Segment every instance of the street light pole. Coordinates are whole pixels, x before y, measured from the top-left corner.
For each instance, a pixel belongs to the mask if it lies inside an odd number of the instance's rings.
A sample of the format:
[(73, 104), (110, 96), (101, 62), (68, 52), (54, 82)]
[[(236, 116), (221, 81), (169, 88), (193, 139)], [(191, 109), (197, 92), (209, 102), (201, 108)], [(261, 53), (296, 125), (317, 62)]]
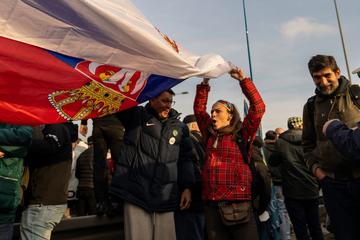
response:
[(334, 2), (337, 18), (339, 30), (341, 38), (342, 46), (345, 59), (346, 65), (348, 76), (349, 81), (351, 82), (351, 78), (350, 69), (348, 61), (347, 53), (346, 49), (345, 44), (343, 33), (341, 23), (338, 9), (337, 2), (338, 1), (334, 0)]

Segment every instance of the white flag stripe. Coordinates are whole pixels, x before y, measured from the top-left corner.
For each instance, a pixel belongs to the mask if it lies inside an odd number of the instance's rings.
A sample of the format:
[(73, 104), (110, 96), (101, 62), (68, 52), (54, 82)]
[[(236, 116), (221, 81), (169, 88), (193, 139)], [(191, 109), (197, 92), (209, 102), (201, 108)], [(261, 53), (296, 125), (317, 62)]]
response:
[(193, 76), (210, 77), (216, 77), (230, 70), (228, 63), (219, 55), (211, 54), (201, 57), (189, 53), (180, 47), (177, 52), (131, 2), (127, 0), (54, 0), (50, 1), (44, 0), (0, 0), (0, 35), (2, 36), (64, 54), (93, 61), (104, 64), (108, 64), (176, 78), (183, 79)]

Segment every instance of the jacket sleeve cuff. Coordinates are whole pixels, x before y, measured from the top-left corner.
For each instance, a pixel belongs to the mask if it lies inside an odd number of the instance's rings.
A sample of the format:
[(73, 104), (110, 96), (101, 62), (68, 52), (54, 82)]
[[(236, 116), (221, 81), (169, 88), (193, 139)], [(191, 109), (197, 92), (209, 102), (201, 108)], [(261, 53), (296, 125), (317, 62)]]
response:
[(315, 177), (315, 172), (317, 168), (320, 168), (320, 165), (317, 163), (316, 163), (312, 165), (311, 170), (311, 171)]
[(208, 84), (198, 84), (197, 87), (197, 89), (201, 91), (201, 90), (210, 91), (210, 85)]
[(329, 133), (330, 133), (332, 129), (336, 128), (337, 124), (338, 125), (343, 123), (338, 119), (331, 119), (333, 120), (328, 120), (323, 126), (323, 127), (322, 131), (325, 136), (329, 137)]
[(242, 84), (243, 85), (247, 83), (245, 82), (252, 81), (250, 77), (246, 77), (246, 78), (240, 81), (239, 82), (239, 83), (242, 88)]

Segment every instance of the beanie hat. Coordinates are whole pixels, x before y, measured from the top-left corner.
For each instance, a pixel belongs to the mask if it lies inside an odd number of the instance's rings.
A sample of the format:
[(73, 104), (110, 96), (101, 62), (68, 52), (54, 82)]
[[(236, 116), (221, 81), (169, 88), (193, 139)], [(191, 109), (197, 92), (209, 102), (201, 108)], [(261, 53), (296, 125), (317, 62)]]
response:
[(303, 122), (301, 117), (292, 117), (288, 118), (288, 128), (291, 129), (297, 129), (302, 127)]
[(189, 123), (196, 122), (196, 118), (194, 114), (190, 114), (192, 115), (188, 115), (184, 117), (183, 122), (183, 123), (188, 124)]
[(270, 130), (266, 132), (265, 136), (265, 140), (276, 140), (277, 136), (277, 133), (275, 131), (271, 130)]

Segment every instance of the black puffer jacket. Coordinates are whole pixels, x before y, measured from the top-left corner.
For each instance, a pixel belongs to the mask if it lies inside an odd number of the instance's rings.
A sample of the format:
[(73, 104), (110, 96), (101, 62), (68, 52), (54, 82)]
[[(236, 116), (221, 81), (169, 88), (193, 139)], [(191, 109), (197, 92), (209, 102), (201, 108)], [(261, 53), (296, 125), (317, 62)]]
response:
[(195, 183), (192, 147), (188, 129), (178, 118), (179, 114), (172, 109), (167, 120), (163, 121), (159, 120), (156, 113), (148, 106), (144, 107), (139, 106), (120, 113), (118, 115), (125, 128), (124, 142), (124, 146), (121, 153), (120, 159), (116, 159), (116, 170), (112, 180), (110, 191), (115, 196), (137, 205), (150, 212), (162, 212), (173, 211), (178, 208), (179, 194), (183, 189), (191, 187)]
[[(318, 198), (319, 194), (319, 188), (317, 180), (313, 176), (307, 167), (304, 160), (304, 156), (301, 139), (302, 139), (302, 131), (300, 130), (291, 129), (281, 134), (277, 141), (275, 146), (277, 154), (279, 154), (281, 160), (282, 166), (282, 175), (283, 179), (282, 183), (283, 187), (283, 192), (285, 197), (296, 199), (313, 199)], [(270, 164), (276, 165), (276, 162), (272, 159), (280, 159), (278, 158), (270, 158)]]

